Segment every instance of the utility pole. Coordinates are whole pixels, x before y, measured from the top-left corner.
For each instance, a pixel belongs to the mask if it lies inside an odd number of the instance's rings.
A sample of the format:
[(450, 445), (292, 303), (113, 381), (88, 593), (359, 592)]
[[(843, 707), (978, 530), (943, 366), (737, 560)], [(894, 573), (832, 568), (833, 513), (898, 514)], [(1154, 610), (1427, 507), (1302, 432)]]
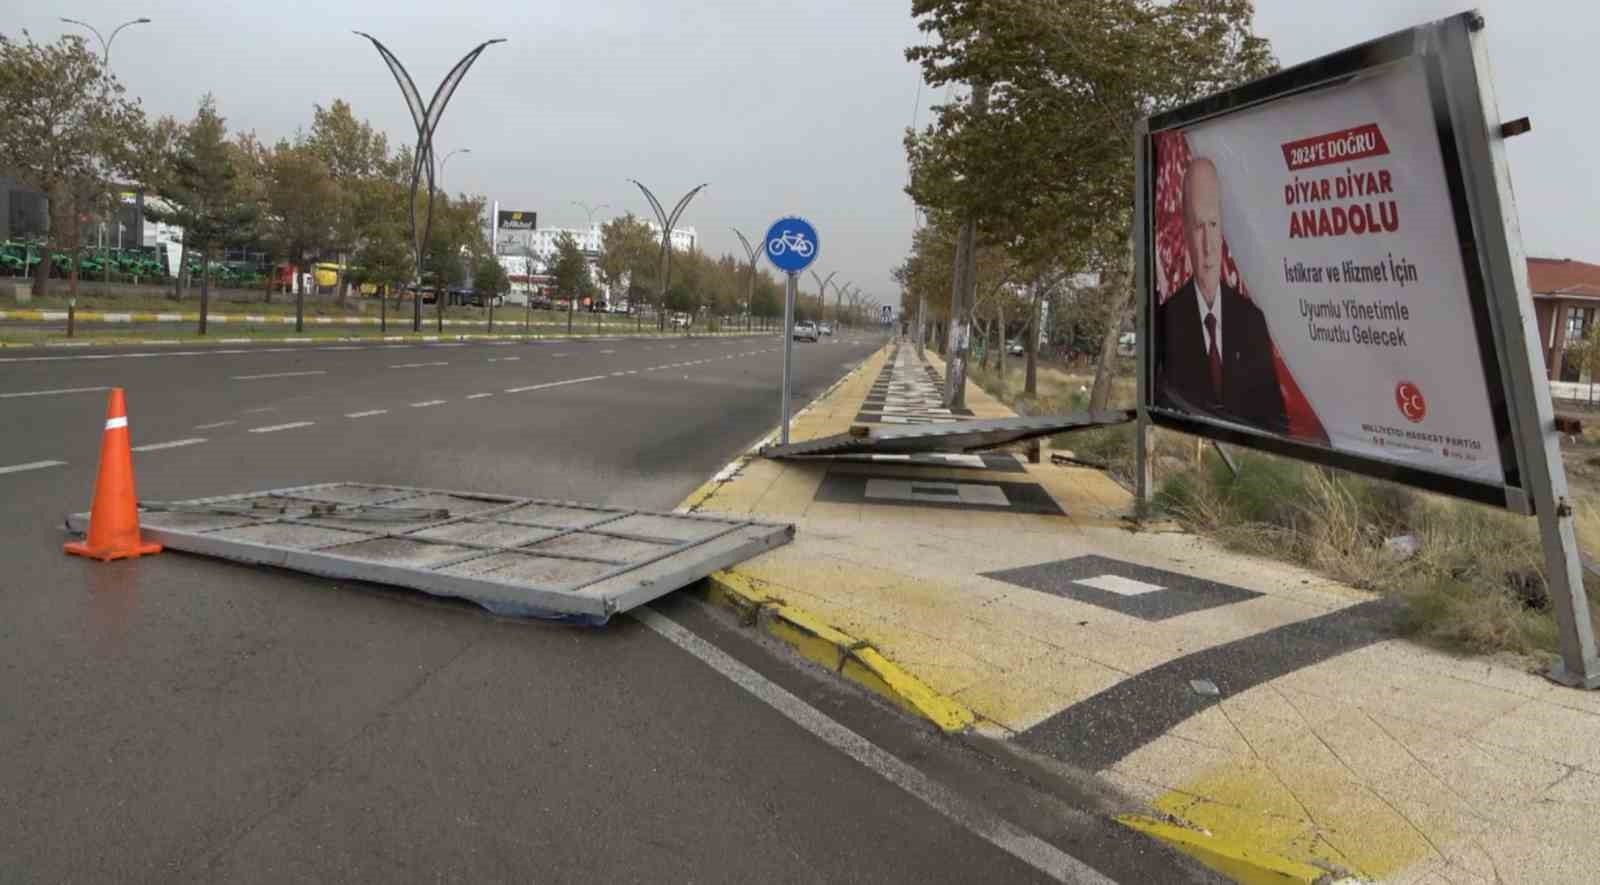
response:
[[(944, 398), (944, 407), (952, 410), (965, 408), (965, 390), (969, 341), (970, 314), (974, 306), (976, 294), (976, 220), (973, 212), (969, 207), (959, 229), (953, 284)], [(971, 99), (974, 115), (981, 118), (986, 112), (988, 101), (988, 83), (974, 80)]]

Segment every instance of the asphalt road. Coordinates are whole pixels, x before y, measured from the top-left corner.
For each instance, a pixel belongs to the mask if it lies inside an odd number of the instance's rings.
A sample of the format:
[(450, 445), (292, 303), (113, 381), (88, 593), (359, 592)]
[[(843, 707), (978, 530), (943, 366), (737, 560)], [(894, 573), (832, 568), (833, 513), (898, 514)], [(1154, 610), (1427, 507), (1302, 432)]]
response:
[[(762, 696), (631, 617), (594, 630), (506, 620), (425, 596), (176, 554), (107, 565), (62, 555), (61, 515), (89, 504), (108, 385), (126, 388), (134, 446), (136, 470), (141, 498), (187, 498), (345, 479), (668, 509), (774, 425), (781, 340), (769, 338), (211, 349), (11, 350), (0, 354), (0, 506), (8, 531), (0, 589), (0, 882), (19, 881), (1027, 881), (1046, 878), (1037, 857), (1070, 857), (1121, 882), (1210, 880), (1202, 870), (1107, 819), (1115, 801), (1070, 780), (1043, 784), (809, 670), (691, 599), (671, 597), (654, 608), (673, 625), (843, 725), (956, 800), (940, 809), (802, 727)], [(880, 340), (864, 336), (796, 345), (797, 408), (872, 352)], [(1001, 849), (996, 820), (1038, 841), (1032, 852)]]

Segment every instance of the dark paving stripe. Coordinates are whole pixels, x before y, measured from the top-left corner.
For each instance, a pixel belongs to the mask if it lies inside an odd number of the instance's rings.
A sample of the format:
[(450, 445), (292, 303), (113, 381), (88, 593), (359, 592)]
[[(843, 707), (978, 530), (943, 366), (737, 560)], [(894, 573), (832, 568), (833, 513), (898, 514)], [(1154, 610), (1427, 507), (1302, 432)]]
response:
[[(1150, 621), (1159, 621), (1185, 614), (1251, 599), (1261, 595), (1254, 591), (1137, 564), (1092, 555), (987, 573), (981, 575), (1028, 589), (1077, 600)], [(1157, 586), (1162, 589), (1133, 595), (1124, 595), (1078, 583), (1108, 574)]]
[(1189, 685), (1190, 680), (1208, 679), (1220, 689), (1222, 697), (1237, 695), (1257, 685), (1348, 652), (1393, 637), (1395, 603), (1380, 599), (1275, 629), (1169, 661), (1126, 680), (1059, 713), (1023, 733), (1015, 740), (1022, 746), (1091, 771), (1107, 768), (1221, 699), (1197, 694)]
[(869, 454), (848, 454), (828, 456), (800, 456), (806, 460), (814, 459), (828, 462), (863, 463), (885, 466), (903, 466), (974, 470), (982, 469), (1000, 472), (1021, 474), (1026, 472), (1018, 460), (1012, 455), (978, 454), (983, 464), (982, 468), (946, 460), (934, 454), (915, 453), (903, 458), (880, 460)]
[[(1061, 516), (1065, 514), (1051, 496), (1038, 484), (983, 480), (914, 479), (899, 475), (875, 475), (855, 473), (834, 473), (830, 471), (818, 488), (814, 501), (891, 506), (904, 506), (989, 512), (1009, 512)], [(867, 481), (875, 479), (903, 483), (952, 485), (958, 483), (963, 485), (996, 487), (1001, 490), (1009, 503), (1005, 506), (956, 501), (904, 500), (866, 497)]]

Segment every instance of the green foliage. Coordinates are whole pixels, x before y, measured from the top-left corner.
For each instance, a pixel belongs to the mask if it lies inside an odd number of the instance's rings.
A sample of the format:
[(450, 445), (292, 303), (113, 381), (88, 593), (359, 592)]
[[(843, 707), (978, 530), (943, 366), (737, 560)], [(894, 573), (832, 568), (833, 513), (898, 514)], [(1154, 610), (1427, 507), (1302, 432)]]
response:
[(147, 207), (146, 214), (154, 220), (175, 224), (183, 229), (185, 247), (208, 255), (221, 247), (241, 244), (254, 236), (255, 208), (240, 185), (235, 153), (228, 142), (225, 121), (218, 113), (213, 98), (209, 94), (202, 99), (195, 117), (176, 137), (171, 158), (170, 172), (159, 195), (171, 208)]
[(595, 265), (600, 279), (615, 296), (622, 296), (632, 305), (646, 303), (652, 300), (659, 285), (659, 262), (660, 240), (648, 225), (630, 213), (613, 219), (601, 227), (603, 249)]
[(142, 110), (124, 97), (124, 90), (114, 77), (101, 69), (99, 56), (89, 50), (82, 38), (70, 34), (51, 44), (38, 44), (23, 30), (21, 42), (0, 34), (0, 167), (45, 191), (50, 201), (48, 242), (72, 248), (77, 246), (79, 211), (102, 204), (114, 180), (135, 177), (145, 125)]
[(593, 294), (594, 288), (587, 259), (577, 242), (569, 233), (563, 233), (556, 242), (557, 253), (550, 272), (554, 278), (559, 296), (575, 302)]
[(510, 291), (510, 279), (499, 262), (491, 256), (485, 255), (477, 258), (474, 266), (473, 281), (473, 290), (484, 296), (502, 296)]

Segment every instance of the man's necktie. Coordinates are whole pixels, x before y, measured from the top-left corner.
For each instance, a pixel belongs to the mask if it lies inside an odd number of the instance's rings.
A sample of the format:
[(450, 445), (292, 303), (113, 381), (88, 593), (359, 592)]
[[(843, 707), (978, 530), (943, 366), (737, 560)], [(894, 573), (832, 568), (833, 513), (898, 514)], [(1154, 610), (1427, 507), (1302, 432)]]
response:
[(1204, 319), (1208, 345), (1208, 358), (1210, 369), (1211, 381), (1214, 394), (1219, 402), (1222, 397), (1222, 361), (1217, 345), (1216, 331), (1217, 319), (1213, 313), (1207, 313)]

